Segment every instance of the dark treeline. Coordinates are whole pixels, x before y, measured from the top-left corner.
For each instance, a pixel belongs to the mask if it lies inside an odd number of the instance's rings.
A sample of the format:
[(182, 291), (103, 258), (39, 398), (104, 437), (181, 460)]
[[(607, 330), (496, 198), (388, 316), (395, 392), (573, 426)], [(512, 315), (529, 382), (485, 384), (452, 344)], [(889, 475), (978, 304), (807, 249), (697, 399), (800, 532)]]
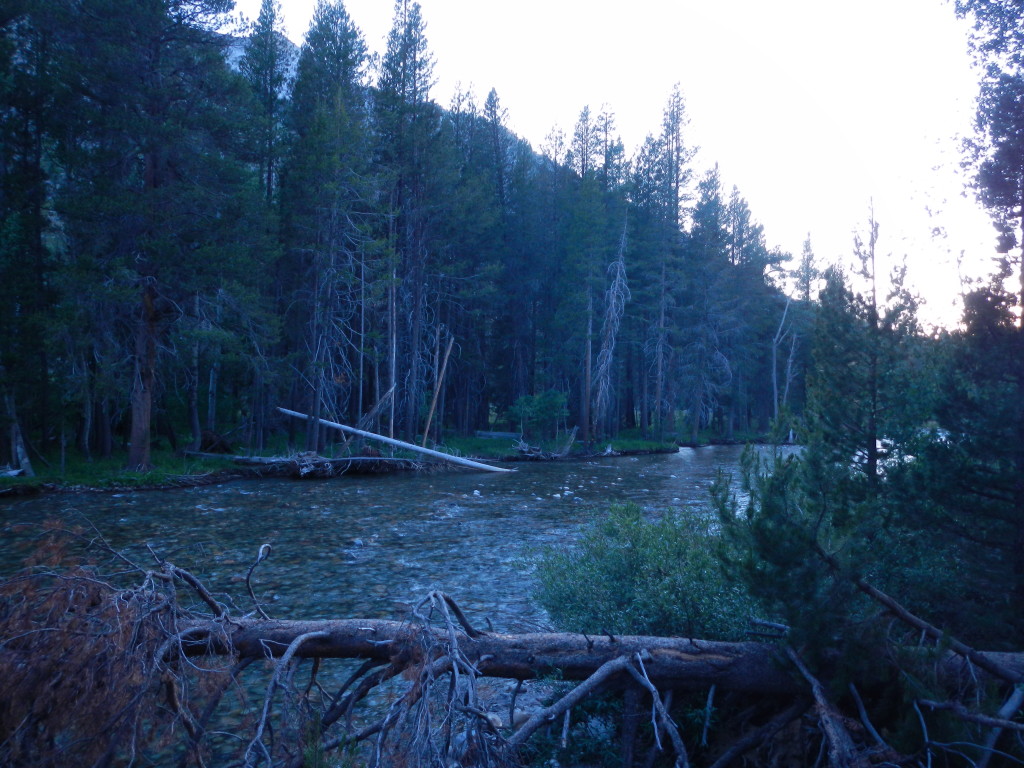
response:
[(522, 425), (536, 435), (575, 424), (587, 443), (630, 429), (647, 437), (693, 439), (709, 428), (721, 435), (762, 430), (786, 407), (800, 411), (812, 257), (805, 253), (801, 297), (791, 301), (781, 292), (783, 254), (770, 249), (740, 192), (723, 190), (716, 169), (697, 178), (680, 89), (669, 94), (661, 122), (632, 158), (627, 157), (611, 112), (583, 109), (570, 139), (554, 133), (540, 154), (508, 130), (499, 95), (458, 92), (446, 109), (431, 100), (433, 58), (418, 4), (399, 1), (384, 56), (374, 59), (342, 3), (320, 2), (300, 50), (283, 38), (278, 4), (268, 1), (243, 37), (222, 35), (231, 3), (224, 0), (117, 1), (10, 0), (0, 12), (0, 228), (0, 379), (8, 424), (19, 425), (30, 448), (47, 454), (64, 444), (89, 458), (128, 446), (130, 468), (147, 467), (156, 434), (180, 447), (200, 447), (202, 433), (230, 433), (234, 444), (258, 451), (286, 429), (295, 448), (317, 450), (329, 439), (313, 425), (289, 424), (273, 410), (278, 405), (412, 439), (429, 427), (432, 437)]

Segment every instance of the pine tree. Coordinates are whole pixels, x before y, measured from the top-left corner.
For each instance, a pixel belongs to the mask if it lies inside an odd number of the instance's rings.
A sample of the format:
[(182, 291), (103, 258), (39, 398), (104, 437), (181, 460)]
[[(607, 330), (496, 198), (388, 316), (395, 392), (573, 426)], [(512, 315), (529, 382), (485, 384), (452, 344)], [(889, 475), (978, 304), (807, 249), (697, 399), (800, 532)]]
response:
[(809, 234), (803, 244), (799, 264), (792, 274), (796, 284), (799, 299), (809, 305), (812, 299), (813, 287), (820, 276), (816, 263), (816, 259)]
[(145, 4), (126, 15), (102, 0), (91, 0), (75, 9), (68, 22), (68, 54), (75, 67), (69, 86), (75, 97), (61, 149), (68, 176), (57, 203), (66, 219), (69, 249), (80, 276), (87, 275), (89, 290), (76, 295), (94, 304), (83, 309), (93, 317), (112, 308), (116, 316), (101, 318), (109, 326), (112, 319), (131, 327), (131, 337), (121, 340), (123, 357), (129, 361), (131, 430), (128, 465), (136, 469), (150, 466), (151, 425), (157, 397), (159, 350), (193, 294), (213, 289), (229, 275), (254, 272), (237, 253), (251, 254), (248, 248), (265, 228), (252, 224), (250, 177), (238, 161), (241, 120), (234, 110), (241, 101), (238, 77), (227, 69), (223, 37), (217, 34), (228, 4), (221, 2)]
[[(0, 390), (14, 409), (15, 402), (30, 419), (23, 425), (33, 433), (45, 434), (51, 425), (50, 348), (47, 317), (55, 298), (52, 287), (53, 262), (45, 241), (52, 227), (47, 189), (53, 182), (53, 143), (60, 131), (58, 114), (65, 108), (66, 93), (60, 78), (62, 41), (61, 6), (13, 2), (0, 17), (0, 145), (0, 340)], [(12, 428), (18, 428), (12, 416)]]
[(685, 345), (682, 351), (681, 368), (686, 387), (685, 402), (688, 412), (691, 442), (696, 443), (700, 429), (709, 424), (715, 414), (720, 396), (732, 381), (732, 362), (729, 358), (730, 337), (735, 334), (738, 314), (738, 302), (730, 290), (729, 233), (727, 226), (727, 209), (722, 197), (717, 165), (698, 183), (698, 196), (693, 213), (693, 224), (686, 241), (686, 274), (685, 303), (681, 308), (680, 323), (684, 330)]
[(288, 88), (288, 75), (293, 62), (293, 53), (291, 44), (284, 35), (280, 3), (275, 0), (263, 0), (257, 20), (251, 25), (240, 67), (252, 91), (256, 101), (254, 132), (257, 157), (265, 198), (269, 204), (274, 200), (277, 185), (278, 165), (281, 152), (284, 111)]
[(855, 253), (861, 265), (859, 275), (868, 288), (863, 294), (850, 288), (845, 275), (835, 268), (826, 271), (813, 340), (813, 364), (808, 383), (809, 411), (812, 434), (827, 449), (830, 462), (855, 468), (853, 476), (865, 497), (877, 497), (883, 474), (882, 465), (906, 450), (930, 414), (930, 397), (926, 380), (920, 377), (915, 340), (921, 332), (916, 319), (917, 302), (903, 285), (904, 270), (898, 270), (891, 278), (887, 295), (879, 296), (886, 283), (875, 274), (879, 226), (873, 218), (868, 222), (867, 239), (855, 238)]
[[(957, 12), (975, 21), (973, 47), (985, 68), (977, 110), (978, 132), (971, 157), (976, 173), (976, 188), (999, 233), (999, 251), (1005, 253), (991, 287), (974, 292), (965, 299), (965, 331), (952, 335), (954, 367), (946, 374), (940, 425), (949, 431), (948, 439), (931, 445), (936, 460), (934, 473), (948, 493), (936, 499), (937, 514), (945, 529), (953, 528), (959, 540), (983, 544), (998, 565), (997, 572), (1007, 588), (1015, 625), (1019, 631), (1024, 610), (1024, 412), (1024, 369), (1021, 364), (1024, 327), (1019, 311), (1024, 304), (1024, 26), (1024, 10), (1016, 3), (958, 0)], [(1016, 270), (1017, 286), (1008, 290), (1005, 286)], [(1017, 305), (1016, 318), (1009, 307)]]
[[(349, 413), (363, 385), (356, 375), (362, 361), (366, 329), (361, 317), (365, 310), (367, 270), (366, 249), (370, 233), (369, 138), (365, 74), (367, 55), (364, 41), (341, 2), (321, 1), (317, 6), (299, 56), (290, 112), (291, 144), (283, 174), (282, 195), (283, 228), (287, 253), (291, 308), (288, 327), (292, 346), (301, 363), (307, 385), (305, 412), (311, 416), (306, 431), (306, 450), (319, 450), (322, 443), (319, 421), (323, 414)], [(347, 353), (352, 348), (360, 351), (354, 358)]]
[[(396, 399), (389, 418), (389, 430), (394, 431), (398, 424), (395, 406), (402, 404), (401, 429), (410, 439), (416, 435), (421, 400), (425, 388), (426, 350), (430, 348), (427, 331), (427, 315), (430, 302), (428, 279), (428, 261), (433, 245), (429, 237), (431, 169), (439, 121), (438, 110), (430, 100), (434, 62), (426, 39), (426, 28), (419, 3), (398, 0), (377, 87), (375, 112), (378, 130), (378, 155), (389, 224), (387, 237), (394, 259), (389, 300), (389, 382), (396, 391)], [(399, 382), (399, 358), (406, 373)]]
[(639, 340), (634, 369), (649, 373), (639, 377), (640, 427), (646, 433), (652, 429), (661, 439), (672, 425), (672, 417), (680, 398), (674, 373), (678, 366), (682, 343), (677, 316), (685, 287), (682, 231), (692, 174), (691, 162), (696, 150), (684, 143), (687, 118), (683, 99), (678, 84), (672, 91), (664, 109), (661, 130), (658, 136), (648, 136), (634, 160), (629, 191), (633, 220), (629, 241), (634, 286), (631, 323)]

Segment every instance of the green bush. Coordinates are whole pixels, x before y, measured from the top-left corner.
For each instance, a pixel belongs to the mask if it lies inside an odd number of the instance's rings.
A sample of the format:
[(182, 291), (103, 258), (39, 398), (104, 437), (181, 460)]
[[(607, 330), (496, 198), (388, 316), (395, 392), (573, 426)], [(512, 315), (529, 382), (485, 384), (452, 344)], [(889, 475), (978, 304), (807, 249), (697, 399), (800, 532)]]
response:
[(566, 393), (549, 390), (536, 395), (519, 397), (508, 411), (508, 421), (517, 426), (527, 435), (533, 437), (550, 437), (555, 435), (559, 426), (568, 416)]
[(641, 634), (726, 639), (740, 639), (754, 605), (741, 589), (725, 581), (715, 551), (720, 542), (709, 521), (673, 510), (654, 521), (645, 520), (639, 506), (613, 507), (608, 517), (587, 531), (577, 548), (550, 550), (544, 553), (539, 564), (539, 599), (557, 625), (569, 631), (622, 634)]

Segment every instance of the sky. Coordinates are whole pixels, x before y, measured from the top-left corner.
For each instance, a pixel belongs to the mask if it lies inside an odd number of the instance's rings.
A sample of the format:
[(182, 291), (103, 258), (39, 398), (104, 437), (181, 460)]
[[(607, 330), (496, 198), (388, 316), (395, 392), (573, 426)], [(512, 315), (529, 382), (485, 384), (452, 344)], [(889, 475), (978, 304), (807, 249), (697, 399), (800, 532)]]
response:
[[(945, 0), (659, 0), (637, 0), (613, 5), (584, 0), (420, 0), (428, 42), (436, 60), (433, 99), (446, 107), (458, 88), (472, 88), (481, 106), (492, 86), (507, 112), (509, 128), (539, 149), (555, 127), (570, 136), (582, 108), (611, 108), (629, 157), (649, 134), (658, 134), (663, 109), (675, 83), (679, 83), (689, 114), (688, 142), (699, 149), (695, 162), (698, 172), (718, 164), (726, 195), (735, 184), (765, 231), (767, 242), (799, 257), (807, 236), (821, 264), (851, 264), (854, 232), (865, 232), (871, 210), (879, 224), (878, 256), (888, 266), (907, 260), (909, 283), (926, 300), (920, 316), (926, 323), (954, 325), (962, 277), (983, 277), (992, 271), (995, 236), (990, 222), (967, 188), (970, 179), (961, 168), (961, 139), (971, 136), (977, 80), (967, 49), (967, 28)], [(382, 54), (395, 9), (392, 0), (345, 0), (345, 6), (372, 51)], [(281, 0), (287, 35), (300, 44), (316, 0)], [(238, 0), (236, 10), (254, 19), (260, 0)]]

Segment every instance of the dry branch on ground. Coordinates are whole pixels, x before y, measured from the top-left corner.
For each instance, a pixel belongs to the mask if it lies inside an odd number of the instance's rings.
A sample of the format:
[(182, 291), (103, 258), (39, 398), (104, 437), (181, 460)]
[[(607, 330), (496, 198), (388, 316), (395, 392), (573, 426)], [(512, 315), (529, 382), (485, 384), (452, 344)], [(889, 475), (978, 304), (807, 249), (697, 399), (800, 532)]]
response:
[[(157, 568), (134, 570), (134, 585), (114, 585), (91, 570), (27, 572), (2, 584), (0, 612), (0, 763), (12, 766), (109, 765), (139, 757), (162, 764), (303, 766), (337, 750), (352, 750), (368, 765), (519, 765), (539, 733), (553, 729), (570, 739), (570, 713), (596, 695), (614, 692), (649, 701), (654, 747), (677, 765), (705, 764), (719, 767), (777, 739), (806, 739), (815, 732), (834, 765), (866, 765), (870, 745), (794, 651), (774, 643), (564, 633), (502, 634), (478, 630), (449, 596), (435, 592), (422, 599), (407, 620), (343, 619), (316, 621), (269, 620), (258, 610), (238, 616), (194, 575), (158, 558)], [(717, 696), (745, 702), (743, 724), (712, 745), (687, 744), (685, 731), (661, 696), (668, 692), (705, 692), (714, 685)], [(952, 692), (976, 689), (983, 672), (976, 662), (1017, 676), (1024, 671), (1023, 654), (979, 654), (973, 650), (970, 664), (951, 652), (937, 657), (934, 665)], [(547, 698), (517, 709), (518, 688), (510, 699), (486, 679), (544, 682)], [(944, 708), (968, 721), (1014, 730), (1012, 713), (984, 720), (957, 701)], [(814, 713), (818, 716), (795, 731), (789, 725)], [(921, 701), (937, 711), (943, 705)]]

